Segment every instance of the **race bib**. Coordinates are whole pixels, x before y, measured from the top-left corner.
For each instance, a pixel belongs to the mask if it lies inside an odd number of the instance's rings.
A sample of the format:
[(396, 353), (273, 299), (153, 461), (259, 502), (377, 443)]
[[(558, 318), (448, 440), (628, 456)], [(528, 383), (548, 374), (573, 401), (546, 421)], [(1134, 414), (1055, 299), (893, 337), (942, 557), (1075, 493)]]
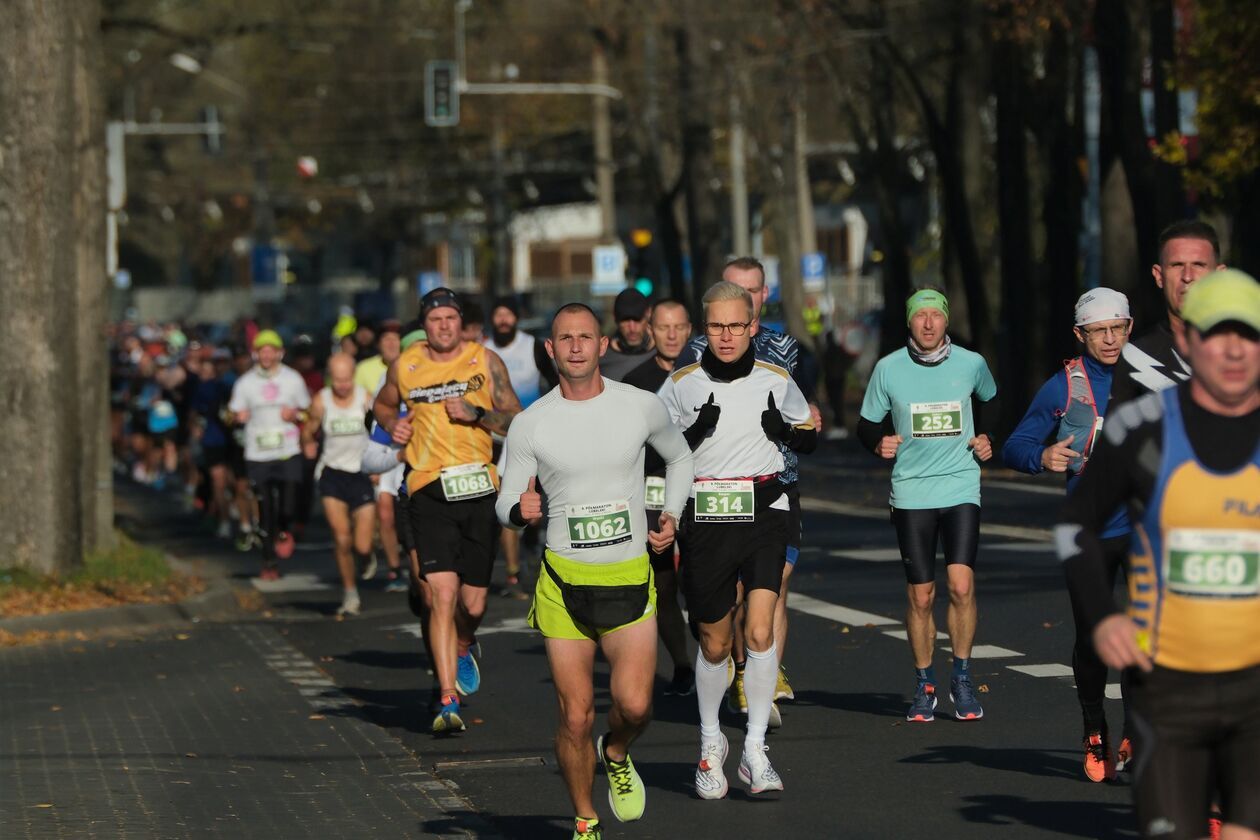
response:
[(346, 417), (339, 417), (331, 420), (329, 424), (329, 434), (335, 436), (342, 436), (355, 435), (365, 432), (365, 427), (363, 422), (360, 418)]
[(447, 501), (452, 502), (481, 497), (496, 492), (487, 465), (474, 463), (445, 468), (440, 471), (440, 479), (444, 496)]
[(960, 401), (949, 401), (930, 403), (910, 403), (910, 410), (912, 426), (912, 437), (917, 438), (952, 437), (962, 434), (962, 409)]
[(645, 479), (645, 489), (644, 504), (646, 509), (651, 510), (662, 510), (664, 506), (665, 496), (665, 483), (663, 477), (655, 476), (647, 476)]
[(632, 539), (631, 523), (628, 503), (623, 501), (566, 506), (565, 510), (570, 543), (573, 548), (591, 548), (607, 546), (628, 542)]
[(283, 430), (274, 430), (257, 433), (254, 439), (256, 448), (261, 451), (267, 451), (282, 448), (285, 438)]
[(1260, 532), (1216, 529), (1192, 529), (1174, 528), (1167, 534), (1163, 572), (1169, 591), (1192, 597), (1252, 598), (1260, 595)]
[(754, 516), (754, 501), (753, 482), (749, 480), (733, 480), (731, 481), (701, 481), (693, 484), (694, 504), (694, 521), (699, 522), (752, 523)]

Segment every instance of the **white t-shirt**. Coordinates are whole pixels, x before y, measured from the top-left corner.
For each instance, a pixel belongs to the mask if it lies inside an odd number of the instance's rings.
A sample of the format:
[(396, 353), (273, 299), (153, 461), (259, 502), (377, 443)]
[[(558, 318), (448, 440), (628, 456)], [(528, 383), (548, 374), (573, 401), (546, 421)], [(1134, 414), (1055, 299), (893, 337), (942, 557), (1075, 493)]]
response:
[(500, 521), (508, 526), (510, 513), (535, 475), (546, 495), (548, 521), (546, 546), (566, 559), (586, 563), (614, 563), (632, 559), (646, 552), (647, 524), (644, 508), (644, 446), (649, 443), (667, 463), (664, 509), (679, 518), (693, 478), (692, 455), (679, 429), (670, 420), (660, 400), (651, 393), (605, 378), (603, 392), (589, 400), (567, 401), (557, 387), (514, 418), (507, 435), (507, 460), (496, 508)]
[[(780, 447), (767, 437), (761, 425), (761, 416), (768, 406), (768, 396), (773, 394), (776, 407), (789, 425), (811, 426), (809, 406), (803, 394), (785, 369), (768, 363), (756, 361), (748, 376), (729, 382), (712, 379), (699, 362), (677, 370), (668, 377), (658, 393), (673, 421), (685, 430), (695, 422), (698, 411), (711, 395), (721, 410), (716, 428), (694, 451), (696, 479), (746, 479), (781, 472), (785, 466)], [(786, 509), (786, 497), (780, 497), (771, 507)]]
[(269, 375), (256, 366), (239, 378), (234, 385), (228, 407), (232, 412), (248, 411), (250, 416), (244, 428), (246, 461), (266, 462), (286, 459), (300, 454), (300, 432), (298, 424), (281, 419), (282, 408), (307, 409), (310, 404), (310, 397), (302, 376), (290, 367), (280, 364)]

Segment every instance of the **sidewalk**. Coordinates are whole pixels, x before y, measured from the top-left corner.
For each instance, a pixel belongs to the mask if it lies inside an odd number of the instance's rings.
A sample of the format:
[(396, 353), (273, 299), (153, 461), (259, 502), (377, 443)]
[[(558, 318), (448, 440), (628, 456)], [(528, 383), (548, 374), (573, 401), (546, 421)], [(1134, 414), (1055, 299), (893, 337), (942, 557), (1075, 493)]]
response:
[[(356, 704), (333, 684), (319, 666), (284, 639), (285, 626), (241, 614), (230, 621), (175, 624), (134, 637), (13, 647), (0, 650), (0, 817), (4, 837), (196, 837), (218, 835), (277, 838), (304, 837), (491, 836), (491, 826), (387, 732), (363, 718)], [(131, 523), (141, 539), (161, 535), (159, 544), (223, 583), (229, 573), (243, 573), (252, 558), (220, 556), (212, 540), (187, 533), (188, 517), (172, 512), (155, 497), (119, 506), (144, 519)], [(196, 554), (199, 539), (209, 551)]]

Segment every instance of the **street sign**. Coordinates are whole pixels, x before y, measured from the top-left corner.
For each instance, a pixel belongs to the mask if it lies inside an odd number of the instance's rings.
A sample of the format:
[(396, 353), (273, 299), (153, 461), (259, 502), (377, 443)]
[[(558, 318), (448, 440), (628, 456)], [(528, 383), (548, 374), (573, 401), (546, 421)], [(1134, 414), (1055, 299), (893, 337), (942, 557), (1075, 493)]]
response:
[(607, 295), (619, 293), (626, 285), (626, 253), (620, 244), (610, 246), (599, 246), (593, 249), (592, 255), (593, 263), (593, 272), (591, 291), (592, 295)]
[(801, 259), (801, 271), (804, 290), (808, 292), (819, 292), (824, 290), (826, 278), (825, 269), (825, 258), (823, 254), (816, 252), (803, 255)]
[(443, 285), (443, 278), (441, 272), (435, 271), (424, 271), (417, 274), (417, 293), (418, 297), (422, 297), (431, 291)]
[(449, 60), (431, 60), (426, 63), (425, 74), (425, 123), (432, 127), (452, 127), (459, 124), (459, 74), (457, 62)]

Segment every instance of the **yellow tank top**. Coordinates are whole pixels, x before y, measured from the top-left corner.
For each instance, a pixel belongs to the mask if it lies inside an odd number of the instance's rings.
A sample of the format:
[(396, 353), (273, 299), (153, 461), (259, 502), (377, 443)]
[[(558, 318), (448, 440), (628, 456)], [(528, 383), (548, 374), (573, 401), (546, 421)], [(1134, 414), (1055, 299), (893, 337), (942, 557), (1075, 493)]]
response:
[(407, 405), (413, 428), (413, 434), (405, 450), (405, 457), (411, 468), (408, 480), (408, 490), (414, 493), (439, 478), (442, 469), (470, 464), (487, 465), (496, 489), (499, 481), (492, 461), (492, 439), (490, 433), (477, 424), (451, 421), (443, 404), (446, 397), (463, 397), (469, 404), (489, 410), (493, 409), (492, 382), (487, 349), (476, 343), (465, 342), (454, 360), (441, 362), (432, 360), (427, 353), (427, 342), (418, 342), (403, 353), (398, 362), (398, 382), (401, 398)]

